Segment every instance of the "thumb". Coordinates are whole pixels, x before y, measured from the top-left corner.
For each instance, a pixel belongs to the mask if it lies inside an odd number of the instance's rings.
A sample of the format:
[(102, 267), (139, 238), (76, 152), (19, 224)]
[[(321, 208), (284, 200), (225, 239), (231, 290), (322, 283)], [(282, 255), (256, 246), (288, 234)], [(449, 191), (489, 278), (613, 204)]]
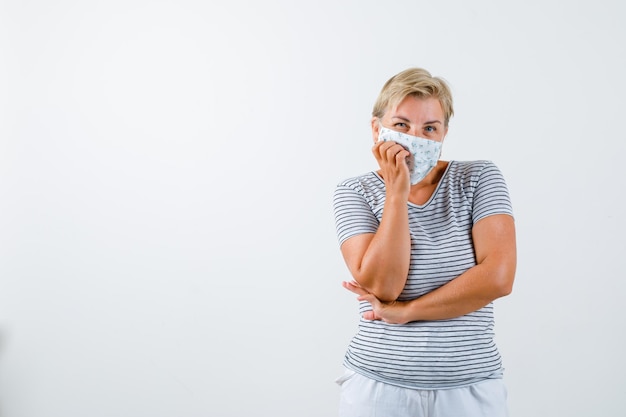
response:
[(376, 320), (380, 320), (380, 317), (377, 316), (374, 311), (370, 310), (369, 311), (365, 311), (362, 315), (363, 319), (368, 320), (372, 320), (370, 321)]

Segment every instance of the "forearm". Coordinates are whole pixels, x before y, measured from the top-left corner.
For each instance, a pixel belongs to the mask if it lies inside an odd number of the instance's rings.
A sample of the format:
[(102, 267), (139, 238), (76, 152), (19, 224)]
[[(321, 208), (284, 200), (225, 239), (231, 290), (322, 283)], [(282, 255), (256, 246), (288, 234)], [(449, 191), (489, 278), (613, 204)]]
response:
[(383, 214), (380, 225), (363, 256), (359, 269), (352, 274), (362, 287), (366, 289), (383, 301), (391, 301), (396, 299), (404, 288), (407, 279), (410, 260), (411, 242), (408, 223), (408, 210), (406, 202), (402, 199), (388, 198), (385, 203)]
[(493, 215), (481, 220), (473, 226), (472, 233), (476, 256), (477, 264), (443, 286), (406, 304), (408, 321), (423, 320), (435, 320), (448, 319), (461, 316), (477, 310), (481, 308), (498, 298), (509, 294), (512, 290), (516, 267), (516, 251), (514, 222), (512, 217), (507, 215)]
[(514, 271), (510, 268), (493, 268), (488, 265), (477, 265), (441, 287), (423, 296), (406, 303), (402, 308), (405, 309), (406, 322), (424, 320), (441, 320), (455, 318), (478, 310), (498, 298), (508, 295), (512, 289)]

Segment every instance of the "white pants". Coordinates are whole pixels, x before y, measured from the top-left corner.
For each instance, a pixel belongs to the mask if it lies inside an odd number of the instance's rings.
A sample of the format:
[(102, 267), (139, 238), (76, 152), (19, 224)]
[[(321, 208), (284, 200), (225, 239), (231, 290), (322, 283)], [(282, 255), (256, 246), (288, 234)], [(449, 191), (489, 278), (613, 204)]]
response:
[(508, 417), (508, 411), (506, 403), (507, 391), (502, 379), (490, 379), (468, 386), (459, 388), (432, 390), (422, 390), (403, 388), (379, 382), (349, 370), (342, 376), (335, 381), (341, 386), (341, 393), (339, 411), (339, 417)]

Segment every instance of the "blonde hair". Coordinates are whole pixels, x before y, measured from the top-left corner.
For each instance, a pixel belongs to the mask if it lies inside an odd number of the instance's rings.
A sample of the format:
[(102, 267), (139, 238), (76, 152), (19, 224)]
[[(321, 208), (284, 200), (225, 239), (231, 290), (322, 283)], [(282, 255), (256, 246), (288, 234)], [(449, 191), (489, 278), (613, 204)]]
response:
[(383, 117), (387, 110), (397, 105), (408, 96), (412, 96), (420, 98), (426, 98), (433, 97), (438, 99), (444, 113), (444, 125), (448, 126), (449, 121), (453, 114), (453, 102), (451, 92), (449, 87), (445, 80), (439, 77), (433, 77), (427, 70), (420, 68), (410, 68), (397, 74), (388, 80), (383, 87), (374, 105), (372, 115), (380, 119)]

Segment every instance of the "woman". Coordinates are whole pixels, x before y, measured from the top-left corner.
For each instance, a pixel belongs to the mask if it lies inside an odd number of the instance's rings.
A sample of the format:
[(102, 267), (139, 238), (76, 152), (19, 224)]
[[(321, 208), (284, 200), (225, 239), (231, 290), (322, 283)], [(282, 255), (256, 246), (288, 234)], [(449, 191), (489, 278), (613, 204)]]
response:
[(453, 110), (451, 92), (445, 81), (420, 68), (411, 68), (394, 76), (384, 85), (374, 106), (371, 123), (374, 142), (372, 151), (381, 169), (340, 182), (334, 194), (334, 209), (340, 249), (354, 281), (342, 284), (357, 295), (361, 314), (358, 331), (349, 345), (344, 360), (346, 373), (336, 381), (341, 385), (340, 417), (394, 416), (507, 416), (506, 396), (501, 358), (494, 342), (494, 321), (492, 301), (511, 292), (516, 268), (515, 228), (507, 186), (499, 169), (491, 161), (441, 161), (439, 156)]

